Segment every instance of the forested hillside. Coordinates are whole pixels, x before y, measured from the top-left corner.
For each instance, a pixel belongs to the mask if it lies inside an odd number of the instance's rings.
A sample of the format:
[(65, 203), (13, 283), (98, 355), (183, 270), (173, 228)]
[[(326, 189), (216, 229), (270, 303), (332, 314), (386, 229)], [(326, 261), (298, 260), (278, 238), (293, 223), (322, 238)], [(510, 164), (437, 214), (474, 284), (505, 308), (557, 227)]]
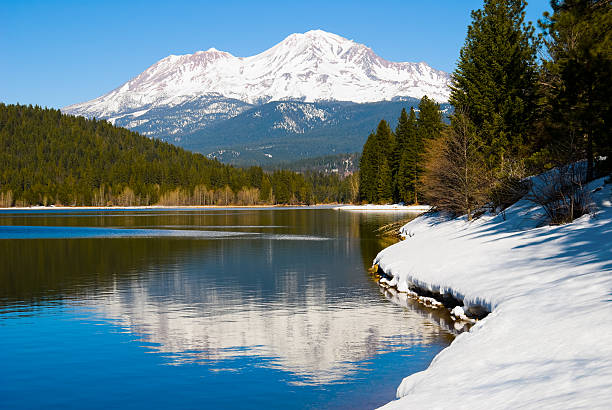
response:
[[(324, 102), (308, 103), (297, 101), (270, 102), (247, 110), (231, 118), (219, 121), (193, 133), (176, 135), (169, 134), (160, 138), (195, 152), (200, 152), (211, 158), (216, 158), (225, 163), (242, 166), (256, 165), (273, 167), (283, 164), (341, 153), (348, 153), (360, 151), (368, 135), (382, 118), (394, 127), (399, 112), (403, 109), (417, 108), (420, 99), (407, 98), (401, 100), (359, 104), (346, 102)], [(442, 103), (441, 107), (446, 121), (452, 110), (450, 104)]]
[(293, 161), (282, 161), (275, 164), (267, 165), (262, 165), (263, 170), (269, 170), (284, 169), (302, 173), (307, 172), (320, 172), (326, 174), (337, 174), (344, 176), (356, 173), (359, 169), (360, 153), (340, 153), (342, 154), (329, 155)]
[(119, 205), (123, 206), (160, 204), (168, 205), (287, 204), (306, 204), (318, 202), (350, 201), (352, 196), (349, 182), (338, 177), (280, 171), (266, 173), (259, 167), (244, 169), (229, 166), (158, 140), (152, 140), (123, 128), (115, 127), (107, 122), (62, 114), (59, 110), (28, 106), (0, 104), (0, 206), (57, 205)]

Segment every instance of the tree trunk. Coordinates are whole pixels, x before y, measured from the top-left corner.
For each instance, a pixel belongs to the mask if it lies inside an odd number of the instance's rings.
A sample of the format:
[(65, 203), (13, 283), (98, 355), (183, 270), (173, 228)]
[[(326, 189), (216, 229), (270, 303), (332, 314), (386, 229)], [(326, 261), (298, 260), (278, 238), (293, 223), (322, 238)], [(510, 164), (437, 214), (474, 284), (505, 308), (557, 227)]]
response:
[(593, 152), (593, 146), (592, 133), (590, 132), (586, 134), (587, 144), (586, 157), (587, 155), (587, 169), (586, 180), (590, 182), (593, 178), (593, 167), (594, 163)]

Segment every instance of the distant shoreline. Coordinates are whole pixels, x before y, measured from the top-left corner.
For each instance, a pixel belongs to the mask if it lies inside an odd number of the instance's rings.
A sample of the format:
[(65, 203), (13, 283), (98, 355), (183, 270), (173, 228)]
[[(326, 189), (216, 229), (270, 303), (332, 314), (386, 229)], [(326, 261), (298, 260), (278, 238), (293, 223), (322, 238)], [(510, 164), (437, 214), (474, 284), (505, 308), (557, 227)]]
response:
[(9, 211), (14, 210), (18, 211), (27, 210), (39, 210), (43, 211), (52, 210), (124, 210), (169, 209), (179, 209), (183, 210), (196, 209), (270, 209), (274, 208), (287, 209), (298, 208), (302, 209), (317, 208), (325, 208), (344, 211), (367, 212), (392, 211), (417, 212), (428, 212), (432, 207), (428, 205), (411, 205), (407, 206), (401, 205), (373, 205), (369, 204), (363, 205), (356, 205), (332, 203), (330, 204), (300, 205), (284, 205), (280, 204), (274, 205), (179, 205), (175, 206), (161, 205), (135, 206), (40, 206), (18, 207), (0, 207), (0, 211)]
[(19, 207), (0, 207), (0, 211), (23, 210), (39, 210), (43, 211), (52, 210), (129, 210), (162, 209), (237, 209), (258, 209), (279, 208), (283, 209), (296, 208), (333, 208), (339, 204), (317, 204), (315, 205), (192, 205), (188, 206), (182, 205), (173, 206), (161, 205), (135, 206), (41, 206)]
[(367, 204), (365, 205), (351, 205), (337, 206), (333, 208), (336, 210), (348, 211), (357, 212), (386, 212), (390, 211), (403, 212), (414, 212), (423, 213), (429, 211), (432, 207), (428, 205), (399, 205), (395, 204), (387, 205), (377, 205)]

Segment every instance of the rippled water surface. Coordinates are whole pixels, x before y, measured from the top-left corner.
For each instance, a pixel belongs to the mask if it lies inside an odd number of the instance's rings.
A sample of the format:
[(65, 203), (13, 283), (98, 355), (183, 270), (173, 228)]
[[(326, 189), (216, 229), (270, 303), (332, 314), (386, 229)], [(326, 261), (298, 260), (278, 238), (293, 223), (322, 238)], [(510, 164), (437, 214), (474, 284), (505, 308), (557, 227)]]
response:
[(323, 209), (280, 209), (56, 211), (0, 211), (0, 408), (372, 408), (394, 399), (396, 388), (404, 376), (425, 369), (436, 354), (450, 343), (453, 336), (437, 313), (384, 293), (366, 271), (376, 253), (387, 245), (373, 234), (374, 228), (408, 215), (393, 213), (366, 214)]

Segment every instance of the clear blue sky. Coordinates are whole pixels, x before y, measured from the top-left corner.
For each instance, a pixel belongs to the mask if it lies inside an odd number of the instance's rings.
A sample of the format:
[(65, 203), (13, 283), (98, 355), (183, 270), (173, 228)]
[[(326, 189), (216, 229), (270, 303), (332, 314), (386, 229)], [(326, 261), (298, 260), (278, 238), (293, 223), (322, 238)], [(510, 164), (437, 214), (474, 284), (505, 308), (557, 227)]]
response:
[[(316, 29), (326, 30), (367, 45), (383, 58), (394, 61), (425, 61), (435, 68), (452, 71), (464, 40), (471, 10), (481, 6), (482, 0), (320, 1), (316, 0), (286, 1), (157, 1), (102, 0), (98, 1), (62, 1), (0, 0), (0, 102), (59, 107), (91, 99), (110, 91), (135, 76), (160, 59), (170, 54), (183, 54), (214, 47), (237, 56), (249, 56), (260, 52), (283, 40), (288, 34)], [(527, 18), (535, 22), (549, 7), (549, 0), (530, 0), (527, 12)]]

